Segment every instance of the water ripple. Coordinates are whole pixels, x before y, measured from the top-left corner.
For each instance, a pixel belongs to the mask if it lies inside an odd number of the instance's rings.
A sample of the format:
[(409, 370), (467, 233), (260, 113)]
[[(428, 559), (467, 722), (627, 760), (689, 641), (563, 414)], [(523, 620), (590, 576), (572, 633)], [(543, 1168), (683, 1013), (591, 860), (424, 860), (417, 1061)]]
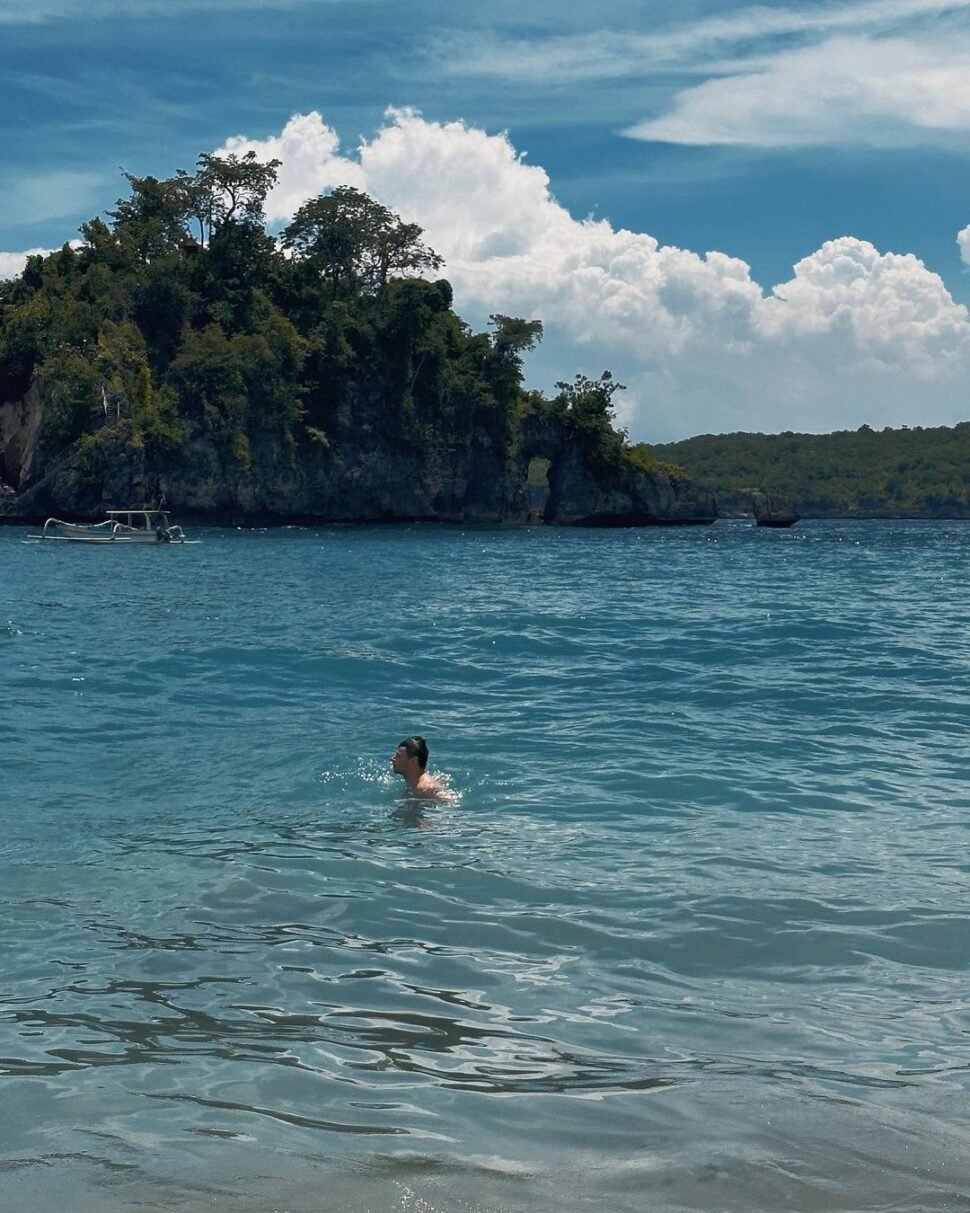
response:
[[(0, 911), (5, 925), (0, 1013), (0, 1088), (7, 1110), (1, 1164), (17, 1211), (317, 1207), (321, 1174), (335, 1207), (385, 1210), (638, 1209), (957, 1208), (970, 1184), (966, 1091), (970, 1081), (967, 711), (970, 629), (961, 621), (970, 534), (962, 525), (809, 524), (785, 535), (724, 523), (690, 532), (531, 533), (413, 527), (206, 533), (204, 545), (105, 570), (103, 553), (33, 549), (2, 528), (0, 764)], [(386, 762), (399, 737), (423, 730), (457, 794), (452, 804), (422, 809), (403, 801)]]

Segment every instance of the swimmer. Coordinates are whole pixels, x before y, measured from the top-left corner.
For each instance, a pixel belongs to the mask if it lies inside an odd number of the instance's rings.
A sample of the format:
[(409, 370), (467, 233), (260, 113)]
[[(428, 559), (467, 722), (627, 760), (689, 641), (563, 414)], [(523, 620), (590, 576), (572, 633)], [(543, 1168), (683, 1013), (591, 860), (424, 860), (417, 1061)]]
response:
[(449, 799), (449, 793), (445, 786), (433, 776), (427, 773), (428, 747), (424, 737), (416, 735), (402, 740), (391, 759), (391, 770), (403, 776), (411, 796), (430, 799)]

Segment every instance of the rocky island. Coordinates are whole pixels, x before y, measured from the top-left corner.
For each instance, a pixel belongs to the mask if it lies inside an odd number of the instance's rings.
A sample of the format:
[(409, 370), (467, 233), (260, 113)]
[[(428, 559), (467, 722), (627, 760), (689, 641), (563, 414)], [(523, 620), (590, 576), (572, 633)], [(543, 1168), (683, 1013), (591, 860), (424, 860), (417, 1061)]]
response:
[[(609, 374), (559, 383), (553, 399), (523, 388), (523, 355), (542, 338), (542, 322), (494, 314), (487, 332), (474, 332), (454, 313), (449, 282), (433, 277), (443, 263), (421, 240), (422, 233), (358, 190), (343, 186), (304, 204), (278, 239), (265, 232), (262, 206), (279, 167), (249, 155), (201, 156), (196, 171), (165, 180), (127, 176), (130, 192), (111, 213), (81, 226), (81, 244), (29, 260), (23, 273), (0, 287), (0, 519), (35, 520), (53, 514), (82, 520), (102, 515), (104, 508), (162, 501), (183, 520), (221, 524), (412, 520), (600, 526), (705, 523), (717, 517), (714, 496), (615, 428), (611, 399), (620, 387)], [(539, 504), (526, 488), (537, 462), (548, 472)]]

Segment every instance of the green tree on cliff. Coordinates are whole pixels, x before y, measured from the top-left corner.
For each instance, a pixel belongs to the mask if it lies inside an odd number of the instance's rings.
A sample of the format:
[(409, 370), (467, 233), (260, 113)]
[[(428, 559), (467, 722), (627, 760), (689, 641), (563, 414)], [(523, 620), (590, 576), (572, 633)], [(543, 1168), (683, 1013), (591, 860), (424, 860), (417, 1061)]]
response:
[[(113, 231), (139, 261), (146, 263), (177, 250), (188, 236), (187, 226), (192, 210), (193, 179), (182, 169), (172, 179), (160, 180), (153, 176), (137, 177), (127, 172), (123, 174), (130, 187), (130, 196), (118, 200), (115, 210), (107, 213), (113, 221)], [(92, 243), (103, 242), (104, 236), (94, 225), (101, 221), (94, 220), (84, 233)]]
[(329, 284), (332, 297), (360, 293), (383, 294), (391, 277), (417, 276), (440, 269), (444, 260), (421, 241), (422, 230), (418, 225), (405, 223), (396, 214), (354, 187), (338, 186), (330, 193), (304, 202), (282, 234), (282, 243)]
[(198, 157), (196, 174), (188, 190), (193, 215), (199, 221), (204, 243), (206, 234), (210, 241), (214, 233), (232, 223), (245, 223), (254, 226), (262, 226), (266, 198), (276, 182), (281, 161), (276, 159), (261, 163), (253, 150), (240, 157), (234, 153), (221, 157), (206, 152)]
[[(260, 162), (254, 154), (204, 155), (192, 174), (179, 170), (169, 179), (125, 173), (128, 192), (107, 215), (82, 225), (83, 246), (30, 259), (22, 276), (0, 286), (0, 402), (23, 400), (32, 389), (45, 417), (42, 455), (54, 466), (73, 449), (83, 490), (94, 495), (117, 462), (143, 468), (144, 484), (164, 481), (167, 467), (204, 446), (206, 460), (229, 477), (243, 478), (260, 465), (288, 468), (296, 482), (303, 474), (298, 461), (311, 461), (318, 477), (344, 447), (356, 451), (363, 440), (392, 459), (401, 449), (430, 464), (485, 459), (492, 481), (514, 465), (516, 432), (526, 408), (540, 408), (539, 395), (523, 391), (524, 357), (542, 338), (542, 322), (495, 313), (485, 333), (475, 333), (454, 313), (450, 283), (433, 277), (443, 261), (423, 240), (423, 231), (357, 189), (342, 186), (301, 206), (279, 241), (264, 229), (264, 204), (277, 178), (278, 161)], [(618, 389), (607, 377), (566, 386), (559, 406), (576, 430), (588, 429), (602, 448), (610, 441), (610, 409), (593, 407)]]

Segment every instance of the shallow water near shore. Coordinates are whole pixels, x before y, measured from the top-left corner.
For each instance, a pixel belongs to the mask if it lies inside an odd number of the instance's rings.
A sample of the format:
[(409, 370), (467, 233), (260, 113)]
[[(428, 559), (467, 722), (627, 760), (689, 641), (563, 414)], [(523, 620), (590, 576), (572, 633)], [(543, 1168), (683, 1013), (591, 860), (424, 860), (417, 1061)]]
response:
[[(117, 549), (24, 544), (25, 528), (0, 528), (0, 1205), (8, 1213), (152, 1211), (497, 1213), (525, 1211), (970, 1209), (970, 742), (970, 628), (966, 612), (970, 526), (956, 523), (805, 523), (785, 533), (724, 521), (712, 527), (605, 532), (404, 527), (195, 533), (200, 546)], [(414, 814), (386, 764), (399, 739), (417, 730), (428, 736), (434, 769), (449, 774), (456, 802)]]

